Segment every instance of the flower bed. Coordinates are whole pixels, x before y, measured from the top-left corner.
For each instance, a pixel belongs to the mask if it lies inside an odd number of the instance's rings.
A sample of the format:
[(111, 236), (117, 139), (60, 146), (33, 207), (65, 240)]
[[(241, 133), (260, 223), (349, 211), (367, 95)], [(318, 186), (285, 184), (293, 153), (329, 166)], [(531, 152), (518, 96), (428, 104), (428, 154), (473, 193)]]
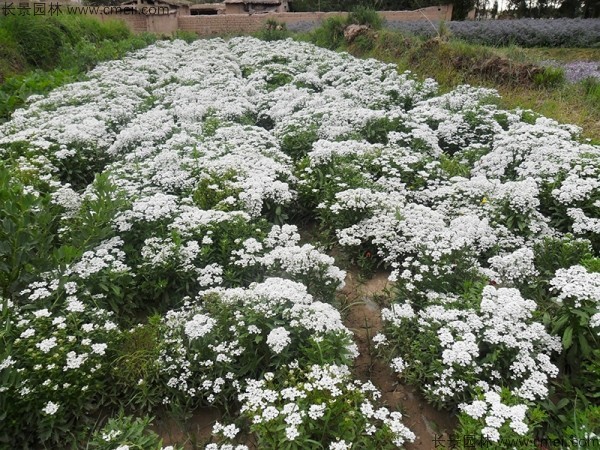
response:
[[(376, 342), (399, 374), (417, 384), (435, 405), (459, 410), (464, 432), (473, 430), (494, 441), (506, 433), (526, 434), (533, 425), (534, 402), (548, 401), (551, 379), (565, 369), (577, 374), (584, 389), (596, 389), (598, 311), (600, 230), (599, 148), (579, 141), (577, 127), (561, 125), (527, 111), (503, 111), (494, 106), (495, 91), (464, 86), (440, 96), (434, 80), (419, 81), (375, 60), (362, 61), (291, 40), (265, 43), (251, 38), (161, 43), (91, 70), (88, 80), (55, 90), (45, 98), (35, 98), (0, 129), (0, 197), (5, 205), (0, 251), (7, 262), (0, 266), (2, 335), (0, 408), (7, 416), (0, 440), (14, 447), (102, 441), (102, 431), (88, 436), (85, 424), (103, 408), (155, 411), (163, 405), (186, 413), (204, 405), (221, 405), (236, 423), (217, 425), (211, 448), (244, 447), (244, 433), (252, 433), (265, 448), (395, 448), (415, 437), (402, 423), (400, 414), (377, 406), (378, 393), (372, 385), (353, 381), (350, 368), (357, 349), (336, 308), (335, 291), (344, 285), (345, 274), (319, 245), (302, 242), (296, 223), (317, 222), (324, 238), (366, 269), (380, 264), (391, 270), (397, 298), (382, 314), (387, 326)], [(120, 435), (150, 443), (145, 448), (161, 448), (157, 438), (139, 431), (146, 422), (120, 418), (109, 423), (111, 445), (130, 446)]]

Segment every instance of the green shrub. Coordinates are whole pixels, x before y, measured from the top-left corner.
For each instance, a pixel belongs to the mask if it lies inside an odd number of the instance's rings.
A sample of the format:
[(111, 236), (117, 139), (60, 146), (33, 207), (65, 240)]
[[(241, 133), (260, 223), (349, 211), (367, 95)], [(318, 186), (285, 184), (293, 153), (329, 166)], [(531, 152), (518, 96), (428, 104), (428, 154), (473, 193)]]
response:
[(0, 19), (0, 27), (6, 29), (17, 44), (21, 53), (24, 57), (27, 63), (34, 67), (41, 68), (50, 68), (53, 64), (65, 41), (65, 33), (56, 17), (40, 19), (38, 16), (18, 16), (7, 16)]
[(335, 17), (331, 17), (325, 20), (320, 27), (315, 30), (312, 34), (312, 42), (321, 47), (327, 48), (332, 50), (341, 47), (344, 43), (344, 31), (346, 23), (346, 19), (336, 16)]
[(159, 354), (159, 337), (160, 315), (154, 315), (149, 318), (147, 324), (139, 325), (123, 334), (123, 339), (117, 351), (111, 370), (111, 386), (114, 391), (110, 398), (116, 400), (121, 407), (143, 411), (149, 411), (158, 405), (162, 399), (162, 390), (158, 381), (160, 376), (157, 361)]
[(49, 267), (50, 257), (55, 243), (56, 223), (56, 212), (50, 202), (50, 196), (44, 195), (37, 196), (32, 193), (25, 193), (25, 187), (16, 179), (12, 171), (0, 165), (0, 215), (1, 219), (0, 236), (0, 295), (4, 298), (10, 299), (18, 292), (23, 289), (32, 281), (35, 274)]
[(162, 440), (156, 433), (149, 429), (153, 419), (149, 417), (137, 418), (130, 416), (125, 416), (122, 411), (117, 417), (109, 419), (107, 423), (102, 429), (95, 431), (91, 439), (86, 446), (86, 450), (112, 450), (118, 448), (125, 448), (133, 450), (161, 450), (163, 446)]
[(272, 19), (268, 19), (263, 28), (257, 35), (258, 38), (267, 41), (273, 41), (285, 39), (291, 35), (287, 30), (286, 24), (282, 22), (278, 22)]
[(188, 43), (191, 43), (199, 38), (198, 34), (197, 33), (181, 30), (177, 30), (173, 35), (173, 39), (178, 39), (183, 40)]
[(80, 79), (85, 72), (93, 68), (98, 62), (121, 57), (130, 51), (144, 47), (156, 40), (154, 35), (147, 33), (134, 36), (121, 20), (102, 22), (92, 17), (73, 15), (55, 16), (16, 16), (0, 16), (0, 122), (7, 120), (15, 109), (21, 106), (31, 94), (44, 94), (57, 87)]
[(383, 25), (383, 18), (379, 15), (377, 11), (371, 8), (363, 6), (356, 6), (348, 15), (346, 21), (347, 24), (367, 25), (373, 29), (381, 29)]

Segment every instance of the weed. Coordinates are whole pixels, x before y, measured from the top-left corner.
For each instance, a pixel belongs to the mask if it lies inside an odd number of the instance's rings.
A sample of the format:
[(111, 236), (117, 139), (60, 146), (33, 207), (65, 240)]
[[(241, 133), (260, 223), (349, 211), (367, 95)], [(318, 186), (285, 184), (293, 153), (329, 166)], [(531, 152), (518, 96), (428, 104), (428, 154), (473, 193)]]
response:
[(544, 70), (534, 74), (533, 79), (534, 83), (539, 86), (544, 87), (554, 87), (564, 83), (565, 81), (565, 74), (563, 68), (550, 67), (546, 67)]

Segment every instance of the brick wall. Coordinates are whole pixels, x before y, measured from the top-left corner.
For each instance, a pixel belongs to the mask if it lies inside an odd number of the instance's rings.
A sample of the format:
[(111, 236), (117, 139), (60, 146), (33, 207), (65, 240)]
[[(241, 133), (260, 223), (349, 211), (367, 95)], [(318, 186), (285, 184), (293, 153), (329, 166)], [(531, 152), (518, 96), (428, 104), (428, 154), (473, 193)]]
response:
[(102, 21), (111, 20), (120, 20), (124, 21), (131, 31), (136, 33), (148, 31), (148, 16), (140, 15), (111, 14), (94, 14), (92, 15)]
[[(348, 14), (343, 12), (308, 12), (304, 13), (273, 13), (257, 15), (239, 14), (230, 14), (210, 16), (178, 16), (178, 29), (196, 33), (202, 36), (208, 36), (216, 34), (239, 33), (248, 33), (260, 30), (265, 22), (270, 19), (290, 25), (295, 23), (306, 22), (318, 23), (330, 17)], [(414, 11), (383, 11), (379, 13), (388, 21), (405, 21), (428, 20), (435, 21), (451, 19), (452, 11), (452, 5), (445, 5), (437, 7), (430, 7)]]
[[(179, 30), (197, 33), (202, 36), (208, 36), (222, 34), (249, 33), (259, 31), (267, 20), (271, 19), (291, 25), (295, 23), (318, 23), (330, 17), (348, 14), (343, 12), (308, 12), (304, 13), (274, 13), (250, 15), (246, 14), (232, 14), (184, 16), (171, 14), (146, 16), (142, 15), (110, 14), (99, 14), (95, 16), (102, 20), (112, 20), (117, 19), (125, 21), (131, 30), (135, 32), (141, 32), (145, 31), (169, 34)], [(414, 11), (383, 11), (379, 13), (388, 21), (404, 21), (427, 20), (434, 21), (451, 19), (452, 11), (452, 4), (436, 7), (429, 7)]]

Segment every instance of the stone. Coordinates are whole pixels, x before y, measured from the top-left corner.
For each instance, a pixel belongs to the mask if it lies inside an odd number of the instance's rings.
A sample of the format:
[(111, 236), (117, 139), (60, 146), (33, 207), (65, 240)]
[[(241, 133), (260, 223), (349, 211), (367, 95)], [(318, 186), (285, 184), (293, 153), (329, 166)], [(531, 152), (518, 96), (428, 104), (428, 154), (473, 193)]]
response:
[(370, 26), (365, 25), (352, 24), (347, 26), (344, 30), (344, 37), (347, 42), (350, 43), (360, 34), (366, 33), (370, 30)]

